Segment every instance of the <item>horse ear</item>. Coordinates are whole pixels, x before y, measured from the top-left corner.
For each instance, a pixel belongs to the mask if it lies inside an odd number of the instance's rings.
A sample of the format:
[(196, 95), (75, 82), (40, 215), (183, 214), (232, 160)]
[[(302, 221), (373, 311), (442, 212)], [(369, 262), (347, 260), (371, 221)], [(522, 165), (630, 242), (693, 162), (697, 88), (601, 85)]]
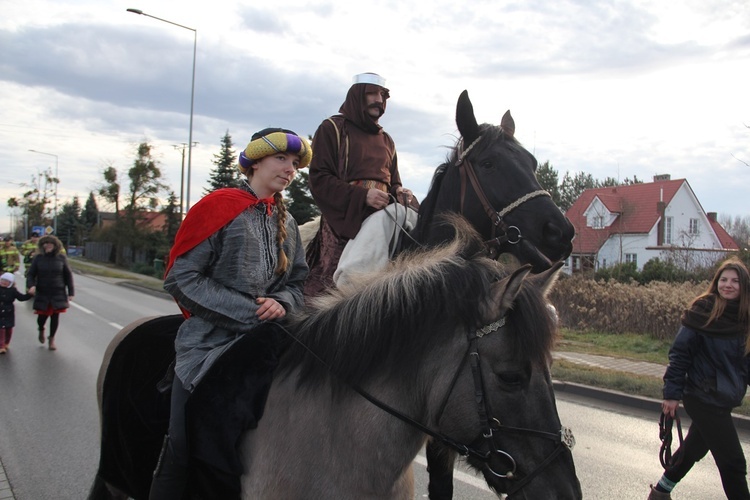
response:
[(490, 302), (487, 317), (482, 318), (485, 324), (495, 321), (504, 316), (512, 306), (521, 288), (523, 282), (532, 269), (531, 265), (527, 264), (515, 270), (511, 275), (492, 285), (492, 289)]
[(500, 128), (501, 126), (502, 131), (511, 137), (513, 137), (515, 132), (515, 124), (514, 120), (511, 115), (510, 110), (507, 110), (504, 114), (502, 118)]
[(479, 137), (479, 127), (474, 114), (473, 106), (469, 98), (467, 90), (464, 90), (460, 95), (458, 99), (456, 113), (456, 122), (459, 132), (464, 140), (464, 145), (468, 145), (474, 142)]
[(544, 297), (546, 297), (553, 287), (560, 275), (561, 269), (563, 265), (563, 261), (559, 261), (547, 270), (532, 276), (529, 279), (533, 285), (539, 287)]

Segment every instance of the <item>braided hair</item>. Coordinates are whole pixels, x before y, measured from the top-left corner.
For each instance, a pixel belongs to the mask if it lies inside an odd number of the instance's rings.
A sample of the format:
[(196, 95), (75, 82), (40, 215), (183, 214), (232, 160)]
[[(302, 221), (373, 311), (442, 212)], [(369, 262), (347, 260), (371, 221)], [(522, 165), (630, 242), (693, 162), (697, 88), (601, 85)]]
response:
[(282, 275), (287, 271), (289, 264), (288, 258), (283, 248), (283, 244), (287, 237), (286, 222), (288, 213), (281, 193), (277, 191), (274, 195), (274, 199), (277, 207), (277, 231), (276, 240), (278, 247), (278, 262), (274, 273), (278, 276)]

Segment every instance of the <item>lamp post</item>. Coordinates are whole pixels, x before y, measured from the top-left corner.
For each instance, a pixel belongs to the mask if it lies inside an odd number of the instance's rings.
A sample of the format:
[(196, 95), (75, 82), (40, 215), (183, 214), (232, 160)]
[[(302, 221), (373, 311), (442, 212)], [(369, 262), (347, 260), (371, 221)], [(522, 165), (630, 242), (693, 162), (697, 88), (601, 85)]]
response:
[(57, 236), (57, 231), (58, 227), (57, 223), (58, 213), (58, 188), (59, 180), (58, 159), (57, 155), (40, 151), (29, 149), (30, 152), (32, 152), (49, 156), (53, 156), (55, 159), (55, 181), (54, 204), (54, 212), (53, 227), (55, 236)]
[[(178, 145), (173, 145), (174, 148), (181, 151), (181, 160), (182, 158), (181, 167), (181, 174), (180, 197), (180, 220), (182, 223), (184, 213), (183, 210), (184, 202), (183, 204), (184, 190), (184, 185), (185, 163), (185, 149), (187, 148), (187, 144), (183, 143)], [(193, 145), (197, 145), (199, 143), (194, 141)]]
[(196, 63), (197, 41), (197, 30), (171, 21), (148, 14), (139, 9), (129, 8), (126, 11), (145, 16), (180, 27), (194, 32), (194, 47), (193, 54), (192, 77), (190, 113), (189, 138), (188, 149), (187, 183), (186, 196), (186, 202), (185, 213), (190, 209), (190, 204), (191, 163), (193, 140), (192, 141), (193, 127), (194, 95), (195, 87), (195, 73)]

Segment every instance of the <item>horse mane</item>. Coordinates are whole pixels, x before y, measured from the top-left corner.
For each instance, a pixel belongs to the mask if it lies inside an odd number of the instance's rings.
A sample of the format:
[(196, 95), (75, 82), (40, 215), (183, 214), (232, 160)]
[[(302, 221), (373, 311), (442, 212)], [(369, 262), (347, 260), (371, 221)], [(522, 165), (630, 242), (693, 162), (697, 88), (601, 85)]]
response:
[[(454, 166), (465, 147), (463, 138), (459, 138), (453, 146), (449, 147), (445, 162), (437, 167), (432, 179), (428, 193), (420, 205), (417, 228), (414, 232), (414, 237), (421, 242), (423, 238), (422, 230), (430, 225), (435, 215), (435, 210), (443, 182), (450, 167)], [(517, 150), (523, 149), (519, 142), (512, 136), (504, 132), (500, 126), (484, 123), (479, 128), (481, 139), (472, 149), (473, 156), (482, 151), (491, 145), (501, 141), (511, 148)]]
[[(414, 375), (419, 366), (419, 359), (435, 345), (446, 341), (457, 332), (482, 326), (482, 313), (490, 297), (491, 285), (506, 274), (501, 265), (481, 255), (481, 238), (463, 218), (454, 215), (446, 218), (455, 228), (456, 238), (449, 243), (427, 251), (422, 250), (404, 253), (383, 271), (358, 275), (351, 284), (311, 300), (304, 310), (290, 319), (289, 330), (307, 349), (294, 342), (284, 356), (277, 373), (281, 377), (288, 376), (299, 368), (299, 384), (316, 386), (333, 375), (333, 379), (361, 386), (371, 377), (384, 373), (393, 376), (408, 378)], [(542, 332), (553, 330), (545, 321), (550, 321), (543, 298), (531, 288), (519, 293), (522, 314), (512, 314), (515, 327)], [(548, 359), (552, 343), (548, 335), (521, 335), (513, 350), (535, 362)]]

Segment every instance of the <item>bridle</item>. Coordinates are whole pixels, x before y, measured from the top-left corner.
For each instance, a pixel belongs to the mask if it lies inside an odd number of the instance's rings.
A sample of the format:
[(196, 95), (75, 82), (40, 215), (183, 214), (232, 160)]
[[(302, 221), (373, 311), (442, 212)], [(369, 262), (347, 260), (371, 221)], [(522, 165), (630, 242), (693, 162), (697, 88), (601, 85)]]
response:
[[(474, 393), (481, 429), (481, 436), (470, 444), (465, 444), (450, 437), (419, 422), (381, 401), (359, 386), (339, 377), (342, 381), (375, 406), (446, 445), (462, 456), (476, 459), (484, 463), (487, 470), (494, 476), (511, 481), (518, 481), (506, 494), (510, 496), (526, 485), (565, 450), (572, 450), (575, 444), (575, 439), (572, 432), (569, 428), (562, 426), (559, 431), (551, 432), (503, 425), (493, 414), (489, 402), (485, 396), (486, 390), (481, 370), (481, 364), (477, 340), (495, 332), (502, 333), (506, 326), (506, 317), (473, 331), (467, 327), (468, 347), (453, 377), (450, 385), (439, 408), (437, 422), (441, 420), (445, 408), (465, 364), (469, 359), (474, 383)], [(495, 443), (494, 435), (501, 433), (528, 435), (550, 440), (556, 444), (554, 450), (531, 472), (520, 478), (516, 477), (517, 463), (510, 453), (503, 450)], [(283, 331), (334, 374), (338, 376), (329, 363), (322, 359), (282, 325), (277, 323)], [(494, 457), (507, 461), (509, 465), (506, 471), (497, 471), (492, 468), (491, 461)]]
[[(576, 442), (571, 430), (563, 425), (558, 432), (551, 432), (504, 425), (494, 416), (488, 400), (485, 396), (486, 390), (482, 374), (478, 343), (479, 339), (497, 331), (500, 335), (505, 328), (506, 318), (504, 317), (499, 320), (474, 331), (467, 330), (468, 347), (441, 405), (438, 418), (439, 421), (464, 365), (469, 360), (473, 378), (475, 399), (482, 435), (470, 445), (461, 444), (438, 433), (431, 435), (464, 456), (471, 456), (485, 463), (486, 470), (496, 477), (513, 481), (518, 480), (507, 493), (508, 496), (514, 494), (526, 485), (564, 451), (572, 449)], [(494, 436), (499, 433), (522, 434), (552, 440), (556, 445), (554, 450), (538, 465), (530, 472), (519, 479), (516, 474), (517, 470), (517, 463), (510, 453), (503, 450), (495, 443)], [(490, 463), (493, 458), (505, 460), (508, 464), (507, 471), (495, 471)]]
[[(541, 196), (552, 197), (546, 190), (540, 189), (523, 195), (499, 211), (495, 210), (484, 192), (471, 163), (468, 159), (468, 154), (477, 143), (481, 140), (482, 136), (478, 136), (466, 149), (461, 152), (455, 164), (459, 169), (461, 181), (460, 202), (460, 212), (463, 216), (467, 181), (467, 177), (492, 225), (491, 238), (483, 243), (487, 246), (489, 256), (495, 260), (501, 253), (502, 246), (506, 244), (515, 245), (521, 242), (523, 238), (521, 230), (516, 226), (508, 225), (504, 218), (512, 211), (531, 199)], [(551, 267), (551, 261), (532, 245), (525, 247), (530, 251), (535, 252), (537, 258), (547, 262)]]

